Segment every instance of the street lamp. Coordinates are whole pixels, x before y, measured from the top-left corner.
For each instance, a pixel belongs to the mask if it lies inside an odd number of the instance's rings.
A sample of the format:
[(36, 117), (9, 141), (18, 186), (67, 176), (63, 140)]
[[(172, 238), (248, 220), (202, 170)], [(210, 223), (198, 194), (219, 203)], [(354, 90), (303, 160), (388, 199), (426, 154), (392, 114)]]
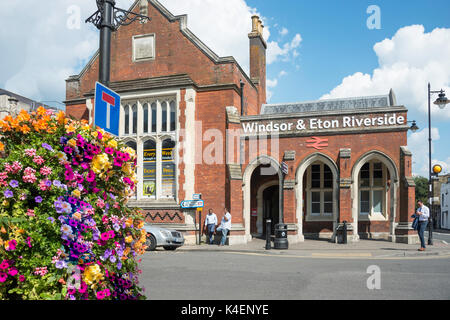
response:
[(110, 74), (110, 65), (111, 33), (116, 30), (121, 26), (129, 25), (130, 24), (139, 18), (143, 21), (148, 21), (152, 19), (144, 15), (138, 14), (122, 9), (115, 7), (115, 0), (96, 0), (98, 10), (85, 21), (92, 23), (100, 30), (100, 41), (99, 64), (99, 82), (106, 86), (109, 86)]
[(413, 133), (417, 131), (420, 128), (417, 125), (415, 120), (411, 120), (413, 121), (407, 121), (408, 123), (412, 123), (410, 128), (409, 128)]
[(431, 164), (431, 145), (432, 141), (431, 134), (431, 94), (435, 94), (438, 93), (439, 95), (434, 104), (438, 105), (441, 110), (450, 102), (445, 95), (445, 91), (441, 89), (440, 91), (431, 91), (431, 86), (428, 82), (428, 118), (429, 140), (428, 138), (429, 144), (429, 187), (428, 191), (430, 208), (429, 226), (428, 227), (429, 231), (428, 238), (428, 245), (433, 245), (432, 233), (433, 229), (433, 194), (432, 185), (433, 187), (432, 178), (433, 174)]

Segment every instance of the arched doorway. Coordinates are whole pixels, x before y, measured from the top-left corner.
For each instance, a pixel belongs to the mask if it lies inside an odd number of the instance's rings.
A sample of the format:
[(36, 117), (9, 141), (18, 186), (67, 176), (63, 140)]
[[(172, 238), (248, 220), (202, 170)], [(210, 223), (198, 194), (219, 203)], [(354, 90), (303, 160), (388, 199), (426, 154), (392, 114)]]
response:
[[(352, 208), (354, 237), (373, 238), (388, 238), (395, 243), (395, 234), (397, 207), (398, 177), (398, 171), (394, 162), (386, 155), (377, 151), (373, 151), (366, 154), (356, 161), (352, 173), (352, 197), (353, 201)], [(372, 225), (381, 225), (384, 223), (389, 223), (389, 232), (379, 232), (372, 227)]]
[[(339, 174), (337, 166), (333, 160), (324, 154), (320, 153), (316, 153), (306, 157), (300, 164), (296, 173), (296, 191), (297, 207), (296, 212), (300, 241), (303, 241), (305, 235), (309, 237), (334, 239), (338, 219), (339, 189), (338, 183), (339, 179)], [(304, 229), (308, 230), (305, 233)]]
[[(265, 234), (265, 216), (277, 217), (276, 222), (283, 222), (282, 196), (282, 192), (279, 192), (279, 187), (282, 176), (279, 164), (272, 158), (268, 156), (261, 156), (251, 162), (244, 171), (243, 180), (244, 219), (245, 230), (248, 242), (252, 237), (263, 237)], [(274, 198), (278, 196), (278, 203)]]

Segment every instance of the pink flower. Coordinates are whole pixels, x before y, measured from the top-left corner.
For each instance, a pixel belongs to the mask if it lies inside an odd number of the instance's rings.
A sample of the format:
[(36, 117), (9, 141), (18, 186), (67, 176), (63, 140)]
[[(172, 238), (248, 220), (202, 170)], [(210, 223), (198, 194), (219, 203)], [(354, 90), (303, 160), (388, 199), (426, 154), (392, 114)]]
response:
[(99, 208), (103, 208), (105, 207), (105, 203), (102, 199), (98, 199), (96, 203), (96, 204)]
[(11, 268), (8, 272), (9, 275), (11, 276), (15, 276), (18, 272), (16, 268)]
[(25, 276), (24, 275), (20, 275), (19, 277), (19, 281), (22, 282), (26, 281), (25, 280)]
[(29, 175), (33, 174), (33, 176), (36, 172), (36, 170), (30, 167), (27, 167), (24, 171), (24, 175)]
[(98, 292), (97, 293), (97, 299), (102, 300), (105, 298), (105, 294), (104, 291), (100, 291)]
[(48, 167), (44, 166), (40, 169), (40, 173), (45, 176), (47, 176), (51, 174), (52, 173), (52, 169)]
[(37, 179), (35, 175), (33, 174), (29, 174), (31, 175), (27, 175), (23, 176), (22, 180), (25, 182), (30, 183), (35, 183)]
[(17, 241), (13, 239), (9, 241), (8, 244), (8, 248), (5, 250), (9, 251), (13, 251), (15, 250), (17, 245)]
[(31, 217), (35, 217), (35, 214), (33, 209), (28, 209), (26, 215)]
[(25, 155), (30, 157), (34, 157), (36, 154), (36, 150), (34, 149), (26, 149), (25, 151)]
[(44, 158), (43, 158), (40, 156), (36, 156), (33, 158), (33, 162), (39, 165), (41, 165), (45, 162)]
[(31, 242), (31, 237), (27, 237), (27, 240), (26, 241), (29, 247), (31, 248), (32, 247)]
[(0, 269), (1, 269), (3, 270), (8, 268), (9, 267), (9, 263), (5, 260), (4, 259), (0, 265)]
[(0, 272), (0, 283), (4, 283), (6, 280), (8, 276), (6, 273), (2, 272)]
[(101, 235), (101, 239), (102, 241), (106, 241), (108, 240), (110, 236), (108, 232), (103, 233)]

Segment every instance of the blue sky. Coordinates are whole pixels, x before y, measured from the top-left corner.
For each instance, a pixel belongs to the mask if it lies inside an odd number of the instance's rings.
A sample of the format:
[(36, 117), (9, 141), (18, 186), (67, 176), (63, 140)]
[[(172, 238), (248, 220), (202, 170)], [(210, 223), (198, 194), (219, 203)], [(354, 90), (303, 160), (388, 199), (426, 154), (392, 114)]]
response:
[[(395, 35), (399, 29), (413, 25), (423, 25), (427, 34), (436, 28), (450, 28), (450, 1), (443, 0), (425, 1), (368, 1), (358, 0), (336, 1), (273, 1), (247, 0), (248, 5), (256, 8), (266, 19), (271, 28), (271, 38), (280, 40), (296, 32), (301, 34), (302, 42), (298, 49), (299, 55), (289, 66), (280, 62), (268, 65), (268, 79), (276, 78), (281, 70), (287, 70), (287, 75), (279, 77), (270, 102), (287, 102), (319, 99), (341, 83), (343, 78), (358, 72), (370, 74), (379, 66), (378, 58), (373, 48), (375, 44)], [(428, 125), (426, 112), (419, 111), (417, 106), (406, 104), (405, 94), (400, 95), (394, 87), (399, 105), (404, 103), (409, 110), (409, 120), (417, 120), (418, 126), (427, 132), (421, 132), (421, 137), (414, 137), (411, 141), (418, 144), (409, 147), (414, 150), (415, 173), (427, 175), (423, 168), (428, 160)], [(449, 117), (442, 117), (432, 110), (432, 126), (439, 129), (439, 139), (433, 139), (433, 160), (439, 160), (444, 167), (444, 171), (449, 172), (450, 149), (447, 142), (450, 137)], [(368, 29), (366, 20), (372, 15), (367, 13), (367, 8), (371, 5), (376, 5), (380, 8), (381, 18), (381, 29)], [(427, 81), (423, 81), (421, 91), (426, 103), (427, 95)], [(433, 91), (441, 89), (440, 84), (431, 82)], [(289, 32), (285, 35), (277, 34), (283, 27)], [(448, 79), (443, 85), (449, 86)], [(441, 50), (437, 45), (433, 50)], [(450, 98), (450, 90), (446, 94)]]
[[(289, 102), (368, 95), (386, 94), (393, 88), (399, 104), (404, 104), (409, 110), (409, 120), (415, 119), (421, 129), (414, 134), (409, 133), (408, 146), (414, 154), (413, 172), (427, 176), (428, 147), (427, 112), (427, 82), (431, 81), (433, 90), (444, 88), (450, 97), (450, 1), (446, 0), (377, 0), (373, 1), (357, 0), (226, 0), (159, 0), (173, 15), (188, 14), (188, 29), (220, 56), (234, 56), (244, 69), (248, 71), (248, 34), (251, 28), (251, 16), (256, 13), (262, 16), (268, 48), (267, 81), (270, 103)], [(98, 48), (98, 30), (83, 21), (96, 10), (95, 0), (22, 0), (18, 1), (0, 1), (0, 42), (5, 44), (0, 52), (0, 87), (39, 101), (65, 101), (65, 80), (68, 76), (79, 73)], [(450, 136), (450, 105), (444, 110), (432, 108), (433, 161), (442, 164), (447, 173), (450, 169), (450, 151), (447, 141)], [(367, 28), (368, 15), (367, 10), (370, 5), (375, 5), (381, 10), (380, 30)], [(117, 0), (118, 6), (128, 9), (135, 0)], [(17, 12), (21, 12), (21, 21), (15, 18)], [(68, 27), (68, 20), (76, 27)]]

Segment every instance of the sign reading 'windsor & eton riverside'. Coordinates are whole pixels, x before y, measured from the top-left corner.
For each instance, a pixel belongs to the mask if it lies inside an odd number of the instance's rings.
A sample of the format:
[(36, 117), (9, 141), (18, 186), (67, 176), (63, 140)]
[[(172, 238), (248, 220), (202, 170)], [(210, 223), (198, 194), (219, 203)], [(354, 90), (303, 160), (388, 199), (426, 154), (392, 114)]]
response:
[(264, 120), (244, 122), (242, 124), (243, 132), (247, 134), (256, 133), (268, 133), (295, 132), (311, 130), (342, 129), (365, 128), (386, 127), (404, 125), (406, 124), (406, 120), (405, 116), (394, 113), (392, 114), (388, 114), (372, 116), (342, 116), (322, 118), (296, 119), (277, 120)]

